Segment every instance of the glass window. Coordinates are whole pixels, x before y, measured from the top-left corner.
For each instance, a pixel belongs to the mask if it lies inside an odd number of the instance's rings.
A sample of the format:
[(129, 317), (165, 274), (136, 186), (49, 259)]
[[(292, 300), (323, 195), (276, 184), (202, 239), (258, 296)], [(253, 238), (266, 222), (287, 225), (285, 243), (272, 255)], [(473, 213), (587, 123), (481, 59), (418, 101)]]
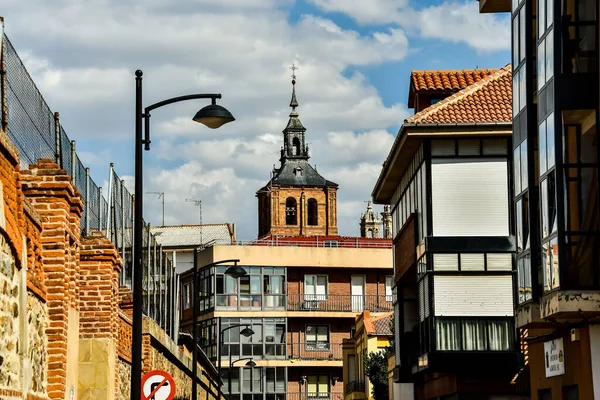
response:
[(508, 321), (492, 321), (488, 321), (488, 327), (489, 349), (493, 351), (506, 351), (511, 350), (512, 344), (512, 324)]
[(187, 283), (183, 285), (183, 310), (191, 308), (191, 284)]
[(270, 368), (265, 368), (266, 372), (266, 391), (271, 393), (278, 392), (285, 392), (285, 386), (286, 382), (285, 375), (285, 367), (268, 367)]
[(546, 8), (546, 28), (549, 28), (553, 23), (553, 15), (554, 11), (553, 9), (555, 0), (546, 0), (547, 3)]
[(520, 199), (516, 202), (515, 209), (516, 229), (515, 236), (516, 234), (517, 249), (517, 253), (522, 252), (524, 248), (523, 227), (523, 201), (524, 200)]
[(521, 182), (521, 186), (522, 190), (526, 190), (528, 187), (528, 170), (527, 151), (528, 147), (527, 138), (520, 144), (520, 152)]
[(329, 375), (311, 375), (307, 377), (307, 392), (308, 398), (319, 398), (323, 397), (327, 398), (329, 395)]
[(464, 320), (463, 323), (462, 338), (463, 350), (472, 351), (481, 351), (486, 350), (487, 346), (486, 339), (486, 325), (485, 321), (477, 320)]
[(538, 20), (538, 39), (541, 38), (545, 30), (546, 22), (546, 1), (548, 0), (538, 0), (538, 14), (537, 12)]
[(329, 325), (307, 325), (305, 329), (305, 338), (306, 348), (310, 350), (318, 350), (329, 349)]
[(391, 276), (386, 276), (385, 284), (386, 300), (386, 301), (390, 302), (393, 301), (393, 296), (392, 292), (393, 284), (393, 276), (389, 275)]
[(553, 34), (551, 30), (547, 35), (545, 39), (545, 53), (546, 71), (545, 78), (547, 82), (553, 75), (553, 71), (554, 61), (553, 57), (554, 53), (553, 44), (554, 46)]
[(548, 116), (545, 122), (546, 130), (546, 137), (547, 159), (547, 168), (550, 169), (555, 165), (555, 160), (556, 156), (555, 151), (555, 129), (554, 112)]
[(548, 237), (549, 233), (549, 226), (548, 203), (548, 180), (544, 179), (540, 185), (540, 206), (541, 228), (541, 232), (542, 238)]
[(440, 319), (438, 318), (436, 322), (436, 347), (438, 351), (456, 351), (460, 350), (460, 320), (444, 319)]
[(520, 109), (519, 98), (519, 75), (514, 73), (513, 78), (513, 91), (512, 89), (513, 97), (513, 117), (517, 115)]
[(552, 276), (550, 285), (552, 289), (560, 287), (559, 264), (559, 255), (558, 242), (556, 237), (550, 241), (548, 249), (550, 253), (550, 257), (551, 261), (550, 261), (552, 268)]
[(547, 170), (547, 150), (546, 137), (547, 139), (546, 132), (546, 121), (543, 121), (539, 126), (539, 167), (539, 173), (541, 177)]
[(520, 151), (520, 147), (517, 147), (514, 151), (513, 163), (514, 169), (514, 189), (515, 195), (517, 195), (521, 192), (522, 188), (521, 183), (521, 164)]
[(545, 76), (545, 45), (543, 41), (538, 47), (538, 73), (537, 77), (538, 85), (538, 89), (541, 89), (544, 85), (546, 81)]
[(305, 275), (305, 299), (310, 300), (327, 300), (327, 291), (328, 275)]
[(569, 385), (571, 386), (567, 386), (563, 387), (563, 397), (561, 397), (565, 400), (579, 400), (578, 390), (578, 386), (576, 385)]
[(520, 106), (519, 110), (524, 109), (527, 103), (526, 100), (526, 76), (525, 74), (526, 70), (523, 66), (519, 72), (519, 88)]
[(525, 49), (526, 40), (525, 19), (526, 13), (524, 7), (520, 12), (519, 16), (520, 22), (519, 21), (520, 29), (519, 35), (520, 41), (520, 61), (524, 61), (526, 52)]

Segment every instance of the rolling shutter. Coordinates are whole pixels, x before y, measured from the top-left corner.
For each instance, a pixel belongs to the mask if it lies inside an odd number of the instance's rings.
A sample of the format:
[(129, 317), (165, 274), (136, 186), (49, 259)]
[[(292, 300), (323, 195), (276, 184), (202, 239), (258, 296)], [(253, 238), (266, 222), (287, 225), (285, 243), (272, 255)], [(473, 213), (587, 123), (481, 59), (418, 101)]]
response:
[(513, 316), (513, 301), (512, 278), (509, 274), (502, 276), (435, 276), (434, 281), (434, 292), (435, 316)]
[(508, 174), (506, 161), (486, 159), (433, 159), (432, 167), (433, 236), (509, 236)]

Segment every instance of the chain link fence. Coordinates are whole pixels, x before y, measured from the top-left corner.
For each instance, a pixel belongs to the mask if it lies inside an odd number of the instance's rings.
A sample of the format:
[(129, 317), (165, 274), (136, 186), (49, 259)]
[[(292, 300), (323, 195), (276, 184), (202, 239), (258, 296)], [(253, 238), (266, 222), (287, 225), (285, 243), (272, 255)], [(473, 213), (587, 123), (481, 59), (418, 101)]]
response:
[[(70, 140), (60, 123), (59, 114), (51, 111), (7, 36), (3, 34), (2, 39), (1, 69), (4, 73), (1, 84), (2, 92), (2, 126), (10, 139), (19, 151), (21, 168), (28, 169), (30, 164), (36, 164), (40, 158), (52, 159), (70, 175), (84, 203), (84, 213), (81, 219), (81, 232), (84, 237), (94, 230), (102, 231), (113, 243), (123, 259), (123, 269), (120, 276), (120, 285), (132, 288), (133, 278), (132, 261), (134, 206), (134, 198), (114, 170), (114, 166), (110, 163), (109, 187), (103, 191), (90, 176), (90, 169), (85, 167), (75, 150), (75, 141)], [(150, 232), (150, 226), (143, 221), (143, 270), (144, 312), (158, 323), (172, 338), (176, 339), (176, 331), (177, 279), (174, 266)]]

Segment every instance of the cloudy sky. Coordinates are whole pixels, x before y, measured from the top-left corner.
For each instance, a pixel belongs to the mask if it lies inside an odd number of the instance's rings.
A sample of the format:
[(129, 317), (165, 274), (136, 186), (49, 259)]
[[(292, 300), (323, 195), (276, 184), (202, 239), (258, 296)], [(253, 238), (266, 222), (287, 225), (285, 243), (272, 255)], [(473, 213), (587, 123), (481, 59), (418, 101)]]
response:
[[(78, 153), (97, 184), (106, 186), (110, 161), (133, 193), (134, 70), (143, 69), (145, 106), (166, 98), (196, 92), (222, 92), (221, 103), (233, 113), (237, 120), (215, 131), (190, 121), (195, 112), (207, 103), (190, 101), (155, 110), (152, 115), (152, 150), (145, 153), (145, 191), (165, 193), (165, 224), (199, 223), (198, 207), (185, 199), (202, 198), (203, 223), (235, 222), (237, 239), (252, 240), (257, 232), (256, 190), (264, 185), (274, 164), (278, 164), (283, 129), (288, 119), (291, 89), (290, 66), (295, 62), (300, 118), (306, 128), (312, 163), (324, 177), (340, 184), (338, 195), (338, 224), (342, 235), (359, 235), (359, 220), (401, 122), (413, 111), (406, 107), (411, 69), (468, 69), (478, 67), (501, 67), (510, 62), (510, 35), (508, 15), (480, 15), (476, 0), (52, 0), (0, 0), (0, 10), (5, 19), (5, 30), (52, 110), (60, 112), (62, 125), (71, 139), (76, 140)], [(145, 195), (145, 219), (155, 225), (162, 224), (161, 201), (156, 194)]]

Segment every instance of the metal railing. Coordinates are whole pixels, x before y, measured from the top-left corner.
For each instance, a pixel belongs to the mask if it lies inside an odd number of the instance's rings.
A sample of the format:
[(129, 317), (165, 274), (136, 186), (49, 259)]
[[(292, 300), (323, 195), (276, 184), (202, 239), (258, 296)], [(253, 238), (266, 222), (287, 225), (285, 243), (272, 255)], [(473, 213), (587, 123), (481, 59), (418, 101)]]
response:
[(311, 392), (305, 391), (307, 392), (288, 392), (285, 400), (344, 400), (344, 393), (340, 392)]
[(370, 239), (354, 237), (338, 237), (334, 240), (330, 239), (319, 238), (319, 236), (309, 236), (301, 240), (297, 237), (292, 238), (280, 237), (275, 237), (271, 239), (262, 239), (250, 241), (236, 241), (233, 245), (248, 246), (262, 246), (285, 247), (302, 247), (341, 248), (376, 248), (387, 249), (392, 248), (392, 241), (385, 239)]
[(348, 393), (356, 391), (364, 391), (365, 389), (365, 382), (357, 381), (351, 381), (345, 385), (345, 393)]
[(376, 312), (393, 311), (393, 304), (389, 296), (383, 295), (332, 295), (334, 294), (323, 295), (289, 294), (287, 297), (287, 311), (323, 311), (354, 312), (359, 313), (366, 310)]
[[(19, 151), (21, 169), (28, 169), (30, 164), (36, 164), (40, 158), (51, 159), (69, 174), (84, 203), (84, 211), (80, 223), (82, 236), (86, 236), (93, 230), (101, 230), (112, 241), (123, 258), (124, 264), (120, 277), (120, 285), (131, 287), (131, 283), (133, 279), (131, 253), (133, 242), (133, 206), (134, 198), (114, 170), (113, 164), (110, 164), (109, 181), (107, 191), (98, 186), (90, 176), (90, 170), (84, 166), (76, 151), (76, 142), (70, 139), (61, 124), (59, 113), (52, 112), (7, 36), (2, 34), (0, 69), (6, 73), (0, 81), (2, 109), (2, 128)], [(145, 250), (143, 279), (144, 295), (144, 312), (156, 321), (173, 339), (177, 331), (176, 294), (176, 279), (174, 267), (160, 247), (156, 246), (154, 236), (149, 233), (150, 226), (144, 223), (145, 231), (143, 246)]]
[(288, 359), (305, 360), (325, 360), (338, 361), (343, 360), (342, 343), (330, 343), (308, 342), (301, 343), (287, 343)]

